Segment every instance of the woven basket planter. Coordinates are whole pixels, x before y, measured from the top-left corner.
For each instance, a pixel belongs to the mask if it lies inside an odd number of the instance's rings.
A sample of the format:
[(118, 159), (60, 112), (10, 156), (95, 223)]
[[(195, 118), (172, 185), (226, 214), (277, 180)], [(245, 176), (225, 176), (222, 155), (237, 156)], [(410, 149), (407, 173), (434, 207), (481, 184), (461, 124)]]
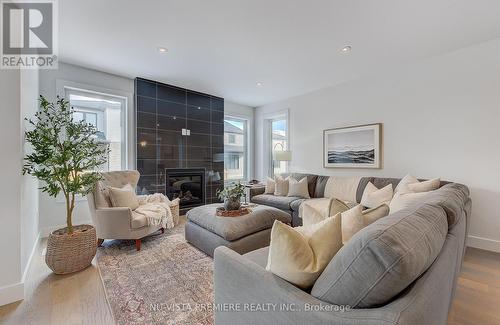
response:
[(55, 274), (66, 274), (79, 271), (89, 266), (96, 253), (97, 245), (97, 240), (95, 228), (90, 225), (79, 225), (73, 227), (73, 234), (67, 234), (67, 228), (58, 229), (50, 234), (48, 239), (47, 248), (45, 259), (46, 263)]

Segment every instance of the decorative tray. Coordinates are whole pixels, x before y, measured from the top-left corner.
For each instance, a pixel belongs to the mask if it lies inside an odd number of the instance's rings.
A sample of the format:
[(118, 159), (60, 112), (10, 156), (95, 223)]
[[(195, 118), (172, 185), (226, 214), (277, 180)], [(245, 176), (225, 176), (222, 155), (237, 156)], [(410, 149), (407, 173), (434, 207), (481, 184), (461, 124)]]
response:
[(250, 208), (246, 207), (240, 207), (240, 209), (238, 210), (225, 210), (225, 208), (223, 207), (218, 207), (216, 210), (216, 214), (217, 216), (226, 217), (236, 217), (245, 215), (251, 213), (252, 211)]

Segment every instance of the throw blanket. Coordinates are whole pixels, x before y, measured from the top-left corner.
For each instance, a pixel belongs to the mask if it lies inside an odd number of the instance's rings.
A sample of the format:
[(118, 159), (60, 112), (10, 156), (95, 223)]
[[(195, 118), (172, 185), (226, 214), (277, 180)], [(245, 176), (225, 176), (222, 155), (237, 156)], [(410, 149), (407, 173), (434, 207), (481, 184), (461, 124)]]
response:
[(132, 212), (134, 213), (142, 215), (146, 218), (148, 226), (160, 226), (169, 229), (174, 227), (174, 222), (172, 214), (170, 208), (170, 200), (164, 195), (160, 193), (156, 193), (151, 195), (147, 195), (139, 197), (139, 207)]

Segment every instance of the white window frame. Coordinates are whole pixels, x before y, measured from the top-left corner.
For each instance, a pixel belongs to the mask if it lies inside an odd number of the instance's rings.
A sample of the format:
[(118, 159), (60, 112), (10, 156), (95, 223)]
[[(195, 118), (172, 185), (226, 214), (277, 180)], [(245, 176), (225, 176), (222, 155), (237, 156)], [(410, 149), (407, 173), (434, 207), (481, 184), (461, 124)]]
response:
[[(287, 146), (286, 150), (291, 150), (290, 132), (290, 128), (289, 109), (286, 109), (278, 111), (269, 113), (263, 116), (264, 125), (263, 132), (264, 132), (263, 137), (264, 142), (263, 149), (263, 158), (264, 166), (263, 175), (266, 175), (270, 177), (274, 177), (273, 155), (272, 140), (272, 122), (275, 120), (286, 120), (286, 124), (287, 126), (286, 130), (285, 135)], [(288, 161), (286, 164), (286, 171), (289, 172), (290, 170), (290, 164)]]
[[(244, 172), (243, 181), (249, 181), (251, 177), (250, 149), (249, 147), (250, 143), (250, 139), (251, 133), (250, 129), (251, 125), (251, 121), (248, 116), (244, 116), (235, 114), (224, 114), (224, 120), (229, 119), (239, 120), (245, 122), (246, 127), (245, 130), (246, 134), (244, 136), (244, 165), (245, 170)], [(231, 180), (224, 179), (225, 183)]]
[(122, 138), (125, 142), (122, 154), (122, 164), (123, 170), (131, 169), (135, 169), (135, 151), (136, 143), (135, 132), (129, 132), (129, 130), (134, 130), (135, 119), (133, 106), (133, 93), (119, 90), (106, 88), (93, 85), (86, 84), (60, 79), (56, 79), (56, 94), (62, 98), (66, 98), (68, 90), (78, 92), (88, 93), (100, 96), (112, 97), (123, 102), (124, 108), (121, 118), (122, 132)]

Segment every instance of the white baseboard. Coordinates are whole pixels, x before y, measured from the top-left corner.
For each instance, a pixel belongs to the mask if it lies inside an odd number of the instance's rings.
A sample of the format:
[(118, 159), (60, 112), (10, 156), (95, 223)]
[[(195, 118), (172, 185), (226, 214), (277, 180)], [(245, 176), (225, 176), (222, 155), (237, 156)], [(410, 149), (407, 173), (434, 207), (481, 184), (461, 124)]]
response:
[[(67, 226), (66, 224), (62, 224), (62, 225), (51, 226), (43, 227), (40, 230), (40, 236), (41, 238), (45, 238), (47, 237), (54, 231), (61, 228), (65, 228)], [(92, 221), (90, 219), (88, 220), (80, 220), (74, 223), (74, 225), (87, 224), (92, 225)]]
[(469, 235), (467, 239), (467, 246), (481, 249), (490, 251), (499, 252), (500, 254), (500, 241), (476, 236)]
[(32, 261), (37, 251), (41, 236), (38, 234), (33, 246), (29, 257), (24, 270), (23, 269), (23, 274), (20, 282), (0, 288), (0, 306), (12, 303), (18, 301), (23, 300), (25, 296), (25, 287), (24, 283), (26, 282), (27, 275), (29, 271)]
[(0, 306), (1, 306), (15, 302), (24, 299), (24, 283), (20, 282), (15, 284), (14, 284), (0, 288)]
[(21, 281), (23, 283), (25, 283), (33, 258), (35, 255), (37, 251), (39, 243), (41, 239), (41, 236), (39, 232), (33, 246), (33, 247), (25, 267)]

